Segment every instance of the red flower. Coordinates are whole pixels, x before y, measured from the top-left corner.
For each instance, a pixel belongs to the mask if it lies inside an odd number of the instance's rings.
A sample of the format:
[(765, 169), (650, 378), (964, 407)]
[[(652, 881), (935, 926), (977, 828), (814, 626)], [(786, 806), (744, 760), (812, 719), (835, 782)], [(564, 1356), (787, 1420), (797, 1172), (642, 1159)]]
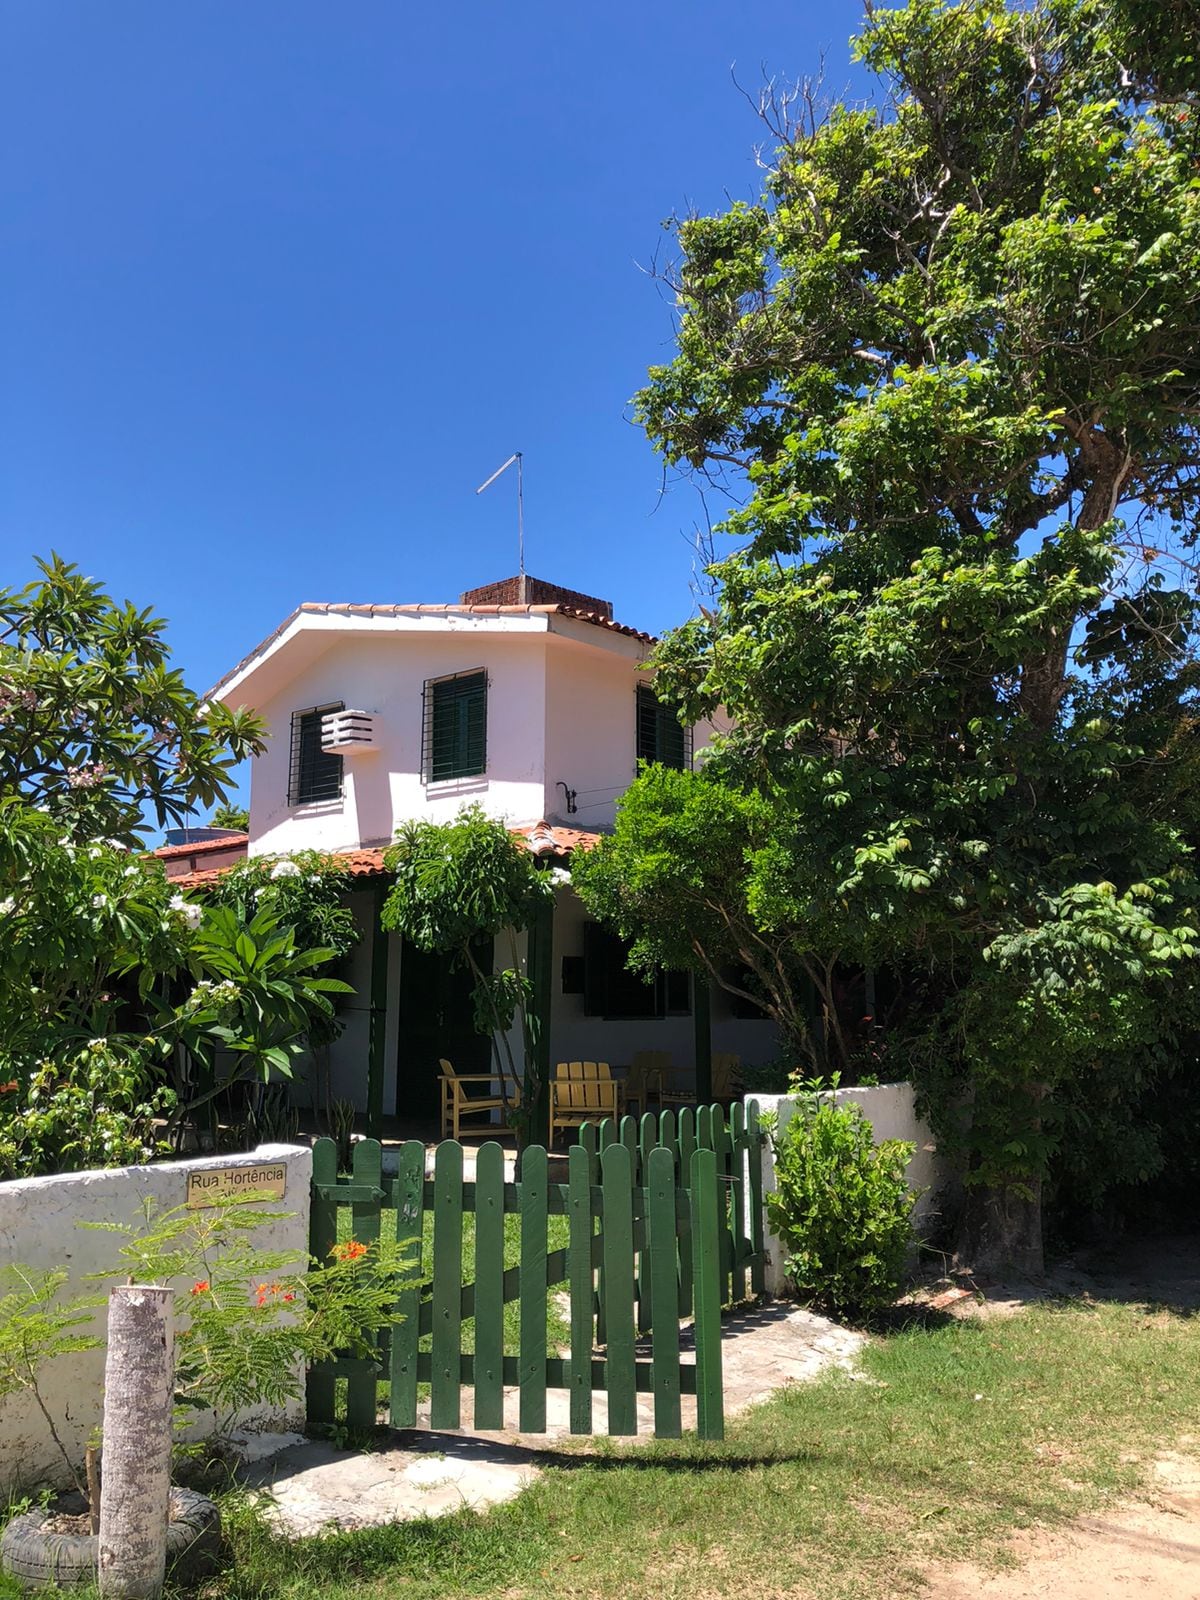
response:
[(331, 1253), (338, 1261), (347, 1262), (355, 1260), (367, 1254), (369, 1246), (353, 1239), (333, 1246)]
[(16, 1092), (20, 1086), (18, 1081), (14, 1080), (0, 1084), (0, 1094), (7, 1094)]
[(289, 1303), (294, 1302), (296, 1298), (295, 1293), (285, 1293), (283, 1297), (284, 1301)]
[(209, 1292), (210, 1290), (210, 1284), (209, 1280), (200, 1280), (195, 1283), (190, 1292), (193, 1296)]

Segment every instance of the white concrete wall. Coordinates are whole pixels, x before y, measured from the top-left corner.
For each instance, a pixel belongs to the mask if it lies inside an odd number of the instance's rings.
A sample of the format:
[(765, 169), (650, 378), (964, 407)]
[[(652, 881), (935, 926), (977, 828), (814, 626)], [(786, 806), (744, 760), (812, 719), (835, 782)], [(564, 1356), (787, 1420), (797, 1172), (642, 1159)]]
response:
[[(165, 1210), (185, 1202), (188, 1171), (283, 1162), (287, 1170), (285, 1199), (264, 1205), (264, 1210), (288, 1213), (285, 1220), (266, 1225), (253, 1239), (265, 1250), (295, 1256), (302, 1266), (307, 1263), (311, 1150), (272, 1144), (247, 1154), (0, 1182), (0, 1266), (21, 1265), (40, 1270), (66, 1270), (70, 1276), (63, 1295), (102, 1295), (124, 1275), (89, 1283), (87, 1275), (107, 1270), (116, 1260), (120, 1237), (78, 1226), (82, 1222), (140, 1223), (146, 1200)], [(103, 1348), (60, 1357), (46, 1365), (41, 1375), (42, 1392), (69, 1453), (81, 1461), (88, 1439), (102, 1420), (104, 1353)], [(65, 1472), (45, 1422), (32, 1401), (19, 1394), (0, 1402), (0, 1494), (46, 1480), (61, 1482)], [(260, 1415), (250, 1420), (257, 1426), (301, 1427), (304, 1415), (302, 1398), (282, 1416)], [(200, 1417), (191, 1434), (200, 1438), (211, 1429), (211, 1418)], [(104, 1309), (94, 1313), (94, 1330), (103, 1334)]]
[[(905, 1174), (910, 1188), (920, 1192), (912, 1217), (918, 1237), (932, 1225), (954, 1180), (952, 1169), (940, 1153), (932, 1129), (915, 1114), (915, 1090), (907, 1081), (871, 1087), (840, 1088), (830, 1095), (837, 1105), (855, 1105), (871, 1125), (876, 1144), (892, 1139), (910, 1142), (916, 1147)], [(778, 1294), (784, 1289), (786, 1248), (770, 1227), (769, 1218), (765, 1221), (764, 1232), (768, 1257), (766, 1279), (768, 1293)], [(756, 1093), (746, 1096), (746, 1104), (757, 1103), (760, 1112), (772, 1112), (776, 1118), (776, 1133), (781, 1133), (796, 1113), (798, 1103), (788, 1095)], [(763, 1199), (776, 1188), (773, 1141), (769, 1137), (762, 1151)]]
[[(580, 898), (568, 887), (556, 892), (552, 980), (551, 1061), (578, 1059), (603, 1059), (613, 1064), (629, 1065), (636, 1050), (668, 1050), (678, 1068), (694, 1068), (694, 1020), (692, 1015), (626, 1020), (586, 1016), (583, 996), (562, 993), (562, 959), (584, 954), (584, 925), (588, 917)], [(777, 1031), (771, 1022), (742, 1020), (731, 1016), (727, 995), (715, 990), (712, 999), (712, 1050), (739, 1054), (744, 1065), (760, 1065), (777, 1055)]]
[[(518, 821), (537, 821), (545, 805), (545, 633), (489, 633), (471, 626), (374, 634), (359, 638), (331, 635), (320, 654), (305, 653), (287, 683), (256, 706), (267, 722), (268, 746), (252, 763), (250, 841), (251, 855), (311, 848), (330, 850), (390, 842), (397, 822), (410, 817), (451, 820), (463, 805), (478, 800), (490, 814)], [(487, 771), (483, 776), (426, 786), (421, 777), (423, 687), (427, 679), (478, 669), (488, 672)], [(287, 805), (292, 712), (336, 701), (376, 714), (377, 749), (344, 758), (344, 791), (340, 800), (294, 807)]]
[[(637, 671), (637, 655), (600, 652), (584, 644), (555, 636), (551, 638), (546, 687), (546, 815), (583, 829), (594, 830), (611, 826), (617, 799), (636, 776), (636, 685), (645, 676)], [(560, 780), (577, 793), (577, 812), (567, 816)]]

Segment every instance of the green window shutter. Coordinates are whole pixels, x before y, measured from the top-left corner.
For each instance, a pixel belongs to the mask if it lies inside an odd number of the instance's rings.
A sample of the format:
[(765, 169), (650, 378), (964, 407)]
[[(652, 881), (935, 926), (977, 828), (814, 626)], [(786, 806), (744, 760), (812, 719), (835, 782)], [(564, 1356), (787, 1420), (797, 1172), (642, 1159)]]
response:
[(434, 783), (484, 774), (486, 767), (486, 673), (479, 671), (427, 682), (425, 689), (424, 746), (423, 768), (426, 782)]
[(322, 747), (322, 722), (325, 715), (345, 709), (343, 703), (338, 702), (293, 713), (291, 721), (291, 740), (288, 803), (293, 806), (341, 799), (343, 784), (343, 761), (340, 755), (328, 753)]
[(636, 694), (636, 755), (638, 762), (655, 762), (658, 758), (658, 715), (660, 708), (652, 689), (648, 685), (638, 684)]
[(640, 683), (637, 688), (636, 713), (636, 755), (639, 762), (656, 762), (671, 768), (683, 770), (690, 764), (690, 733), (679, 721), (671, 709), (659, 702), (651, 686)]

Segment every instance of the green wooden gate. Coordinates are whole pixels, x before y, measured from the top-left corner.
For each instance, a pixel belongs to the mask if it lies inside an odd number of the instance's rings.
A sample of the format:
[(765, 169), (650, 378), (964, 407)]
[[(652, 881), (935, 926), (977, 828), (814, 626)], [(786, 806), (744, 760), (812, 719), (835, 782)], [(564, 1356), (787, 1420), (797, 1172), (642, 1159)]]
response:
[[(695, 1394), (700, 1437), (723, 1437), (720, 1307), (763, 1290), (758, 1121), (736, 1105), (728, 1122), (717, 1106), (584, 1127), (566, 1158), (566, 1181), (550, 1182), (551, 1159), (541, 1146), (526, 1149), (519, 1183), (505, 1183), (503, 1149), (493, 1142), (478, 1148), (474, 1181), (464, 1180), (463, 1146), (448, 1140), (437, 1146), (432, 1180), (425, 1176), (426, 1148), (419, 1140), (400, 1146), (398, 1172), (383, 1175), (381, 1146), (371, 1139), (356, 1144), (351, 1175), (338, 1176), (334, 1142), (320, 1139), (314, 1147), (311, 1252), (322, 1261), (341, 1236), (372, 1243), (384, 1227), (399, 1240), (422, 1240), (426, 1268), (400, 1296), (401, 1321), (379, 1332), (379, 1361), (343, 1359), (311, 1369), (307, 1392), (309, 1425), (368, 1429), (377, 1423), (380, 1383), (386, 1386), (389, 1422), (398, 1428), (418, 1425), (418, 1385), (428, 1385), (432, 1429), (463, 1426), (463, 1388), (473, 1389), (472, 1425), (477, 1429), (502, 1429), (504, 1387), (517, 1387), (521, 1432), (545, 1431), (548, 1388), (568, 1390), (571, 1433), (593, 1432), (593, 1393), (606, 1393), (610, 1435), (637, 1434), (637, 1393), (652, 1393), (655, 1436), (673, 1438), (681, 1435), (681, 1395)], [(565, 1356), (548, 1349), (547, 1300), (553, 1286), (569, 1295), (569, 1342)], [(474, 1281), (463, 1281), (464, 1216), (474, 1218)], [(519, 1260), (505, 1268), (505, 1215), (519, 1218)], [(505, 1350), (504, 1306), (518, 1303), (518, 1348)], [(566, 1217), (566, 1245), (551, 1251), (547, 1235), (551, 1216)], [(474, 1350), (463, 1349), (463, 1322), (474, 1321)], [(690, 1317), (694, 1362), (681, 1359)]]

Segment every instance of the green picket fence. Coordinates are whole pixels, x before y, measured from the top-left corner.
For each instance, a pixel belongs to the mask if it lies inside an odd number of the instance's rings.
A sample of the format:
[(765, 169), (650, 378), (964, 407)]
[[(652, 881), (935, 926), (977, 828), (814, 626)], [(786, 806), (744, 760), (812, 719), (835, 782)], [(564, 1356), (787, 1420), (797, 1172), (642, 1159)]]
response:
[[(765, 1292), (761, 1150), (763, 1141), (757, 1106), (736, 1103), (727, 1116), (720, 1105), (685, 1107), (677, 1115), (671, 1110), (582, 1125), (578, 1139), (592, 1157), (618, 1142), (628, 1149), (634, 1185), (646, 1183), (650, 1155), (658, 1148), (671, 1153), (678, 1183), (685, 1186), (695, 1150), (713, 1151), (720, 1189), (718, 1274), (721, 1305), (731, 1305)], [(655, 1306), (651, 1290), (653, 1257), (643, 1251), (638, 1258), (637, 1326), (640, 1332), (651, 1331)], [(678, 1257), (678, 1312), (683, 1318), (691, 1314), (693, 1273), (690, 1236), (680, 1235)], [(604, 1336), (603, 1302), (600, 1309), (600, 1338)]]
[[(681, 1436), (681, 1395), (696, 1395), (699, 1436), (722, 1438), (721, 1305), (762, 1287), (762, 1250), (756, 1124), (705, 1106), (697, 1113), (643, 1118), (639, 1126), (585, 1128), (567, 1156), (567, 1182), (550, 1182), (548, 1152), (535, 1145), (524, 1152), (520, 1183), (505, 1182), (503, 1150), (493, 1142), (478, 1148), (474, 1181), (464, 1180), (463, 1146), (448, 1140), (436, 1147), (433, 1179), (425, 1178), (426, 1146), (413, 1140), (400, 1147), (398, 1172), (384, 1176), (377, 1141), (358, 1142), (350, 1176), (339, 1176), (334, 1141), (318, 1140), (314, 1148), (310, 1249), (322, 1261), (339, 1238), (339, 1213), (349, 1210), (351, 1236), (369, 1244), (380, 1237), (384, 1212), (397, 1239), (421, 1239), (431, 1217), (432, 1271), (403, 1290), (397, 1308), (403, 1320), (378, 1331), (379, 1360), (341, 1359), (311, 1369), (306, 1387), (309, 1426), (369, 1429), (378, 1421), (378, 1385), (387, 1384), (389, 1422), (399, 1428), (418, 1423), (418, 1385), (429, 1385), (429, 1427), (452, 1430), (463, 1425), (463, 1390), (473, 1391), (472, 1424), (476, 1429), (502, 1429), (504, 1388), (517, 1387), (520, 1431), (545, 1431), (548, 1389), (568, 1390), (571, 1433), (593, 1433), (593, 1394), (606, 1394), (608, 1433), (629, 1436), (638, 1432), (637, 1394), (653, 1394), (654, 1434), (672, 1439)], [(548, 1349), (547, 1304), (550, 1287), (563, 1282), (569, 1296), (569, 1348), (563, 1356)], [(519, 1216), (519, 1261), (504, 1268), (505, 1214)], [(463, 1282), (464, 1222), (474, 1216), (475, 1281)], [(519, 1336), (516, 1354), (504, 1349), (504, 1306), (518, 1304)], [(554, 1214), (567, 1217), (567, 1246), (550, 1251), (547, 1220)], [(682, 1321), (691, 1317), (694, 1361), (683, 1361)], [(474, 1321), (474, 1350), (463, 1350), (463, 1322)]]

